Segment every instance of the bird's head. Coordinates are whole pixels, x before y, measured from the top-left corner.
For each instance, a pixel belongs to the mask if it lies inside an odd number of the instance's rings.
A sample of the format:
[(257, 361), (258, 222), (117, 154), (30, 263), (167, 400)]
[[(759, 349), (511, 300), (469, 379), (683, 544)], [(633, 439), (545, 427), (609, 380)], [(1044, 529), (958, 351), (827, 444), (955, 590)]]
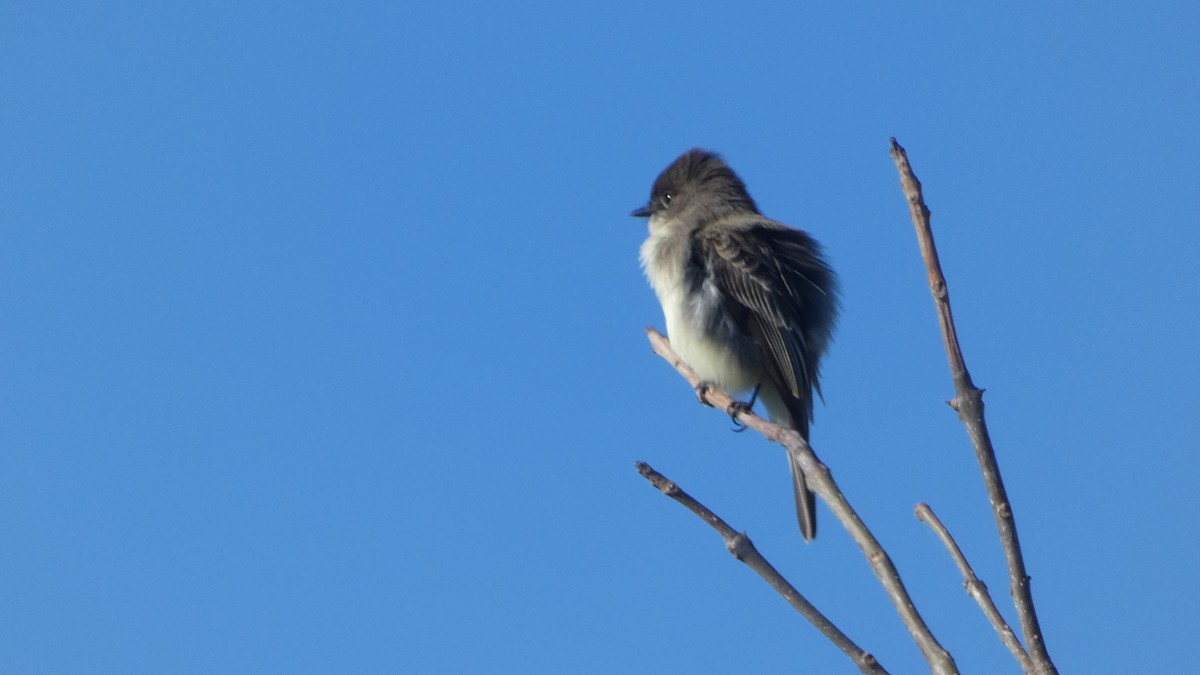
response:
[(650, 217), (652, 229), (657, 223), (677, 221), (682, 218), (698, 227), (721, 217), (739, 212), (757, 213), (757, 208), (741, 180), (716, 153), (697, 148), (685, 152), (664, 169), (655, 181), (647, 204), (631, 213), (632, 217)]

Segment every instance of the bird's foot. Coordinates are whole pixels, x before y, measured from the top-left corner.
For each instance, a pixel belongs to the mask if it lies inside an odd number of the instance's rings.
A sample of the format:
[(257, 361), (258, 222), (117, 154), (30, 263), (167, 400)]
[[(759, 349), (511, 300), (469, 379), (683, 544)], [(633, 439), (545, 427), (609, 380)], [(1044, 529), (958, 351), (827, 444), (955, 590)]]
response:
[(750, 400), (746, 402), (734, 400), (728, 407), (726, 411), (730, 416), (734, 426), (732, 430), (736, 433), (742, 432), (748, 427), (738, 420), (738, 415), (742, 413), (751, 412), (756, 401), (759, 391), (761, 385), (757, 385), (754, 389)]
[(738, 420), (738, 415), (745, 412), (750, 412), (752, 409), (752, 402), (746, 402), (734, 400), (728, 407), (726, 411), (729, 415), (734, 426), (732, 430), (736, 433), (744, 432), (747, 426)]
[(696, 385), (695, 389), (698, 400), (701, 404), (711, 407), (713, 406), (707, 399), (708, 391), (717, 387), (716, 383), (705, 380)]

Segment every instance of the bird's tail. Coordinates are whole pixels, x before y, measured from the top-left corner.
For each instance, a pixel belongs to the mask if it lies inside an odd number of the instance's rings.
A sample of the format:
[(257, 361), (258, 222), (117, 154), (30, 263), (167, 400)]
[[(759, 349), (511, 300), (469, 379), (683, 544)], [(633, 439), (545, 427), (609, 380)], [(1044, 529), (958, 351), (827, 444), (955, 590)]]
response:
[(805, 476), (795, 458), (789, 452), (788, 457), (791, 472), (796, 503), (796, 514), (801, 533), (806, 542), (812, 541), (816, 534), (816, 506), (815, 495), (808, 489)]
[[(809, 420), (811, 416), (811, 399), (805, 399), (781, 396), (777, 387), (765, 384), (761, 387), (760, 396), (771, 417), (776, 423), (796, 429), (807, 442), (809, 434)], [(791, 472), (796, 503), (796, 516), (802, 536), (807, 543), (816, 536), (816, 496), (808, 489), (805, 476), (797, 461), (789, 451), (788, 459)]]

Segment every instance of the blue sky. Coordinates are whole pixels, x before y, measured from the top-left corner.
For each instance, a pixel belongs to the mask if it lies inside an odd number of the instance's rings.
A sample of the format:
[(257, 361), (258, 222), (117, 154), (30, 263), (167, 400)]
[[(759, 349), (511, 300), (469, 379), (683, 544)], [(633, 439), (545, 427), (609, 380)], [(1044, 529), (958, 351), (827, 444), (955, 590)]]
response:
[(647, 460), (741, 529), (815, 604), (894, 672), (920, 672), (925, 665), (855, 547), (822, 505), (820, 537), (806, 547), (796, 533), (782, 451), (697, 404), (685, 384), (651, 352), (641, 329), (663, 319), (636, 261), (645, 222), (627, 217), (671, 158), (697, 144), (723, 152), (767, 214), (813, 232), (842, 277), (844, 314), (829, 358), (812, 443), (896, 562), (926, 619), (965, 672), (1016, 672), (913, 505), (928, 501), (950, 527), (1010, 618), (1002, 559), (966, 435), (945, 402), (953, 393), (911, 226), (887, 148), (896, 135), (923, 180), (969, 366), (981, 388), (1018, 520), (1049, 650), (1064, 673), (1166, 672), (1177, 667), (1177, 649), (1197, 632), (1197, 417), (1200, 172), (1200, 10), (1187, 2), (990, 8), (957, 3), (845, 4), (628, 3), (212, 3), (6, 3), (0, 17), (0, 535), (0, 656), (5, 672), (387, 672), (448, 673), (853, 672), (848, 661), (723, 549), (716, 535), (637, 476), (633, 461)]

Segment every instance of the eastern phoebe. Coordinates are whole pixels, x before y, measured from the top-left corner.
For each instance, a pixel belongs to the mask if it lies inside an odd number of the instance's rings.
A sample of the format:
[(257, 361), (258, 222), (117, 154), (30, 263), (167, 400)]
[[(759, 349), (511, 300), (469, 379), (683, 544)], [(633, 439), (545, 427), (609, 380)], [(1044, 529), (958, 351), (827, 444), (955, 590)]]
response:
[[(774, 422), (796, 429), (807, 442), (814, 390), (819, 394), (819, 361), (831, 339), (837, 311), (836, 276), (822, 257), (819, 244), (808, 234), (762, 216), (741, 180), (718, 155), (701, 149), (688, 150), (657, 176), (649, 202), (631, 215), (648, 218), (649, 236), (640, 249), (640, 262), (662, 306), (671, 347), (704, 380), (732, 392), (756, 391)], [(803, 472), (789, 453), (800, 531), (807, 542), (816, 534), (814, 495), (808, 490)]]

